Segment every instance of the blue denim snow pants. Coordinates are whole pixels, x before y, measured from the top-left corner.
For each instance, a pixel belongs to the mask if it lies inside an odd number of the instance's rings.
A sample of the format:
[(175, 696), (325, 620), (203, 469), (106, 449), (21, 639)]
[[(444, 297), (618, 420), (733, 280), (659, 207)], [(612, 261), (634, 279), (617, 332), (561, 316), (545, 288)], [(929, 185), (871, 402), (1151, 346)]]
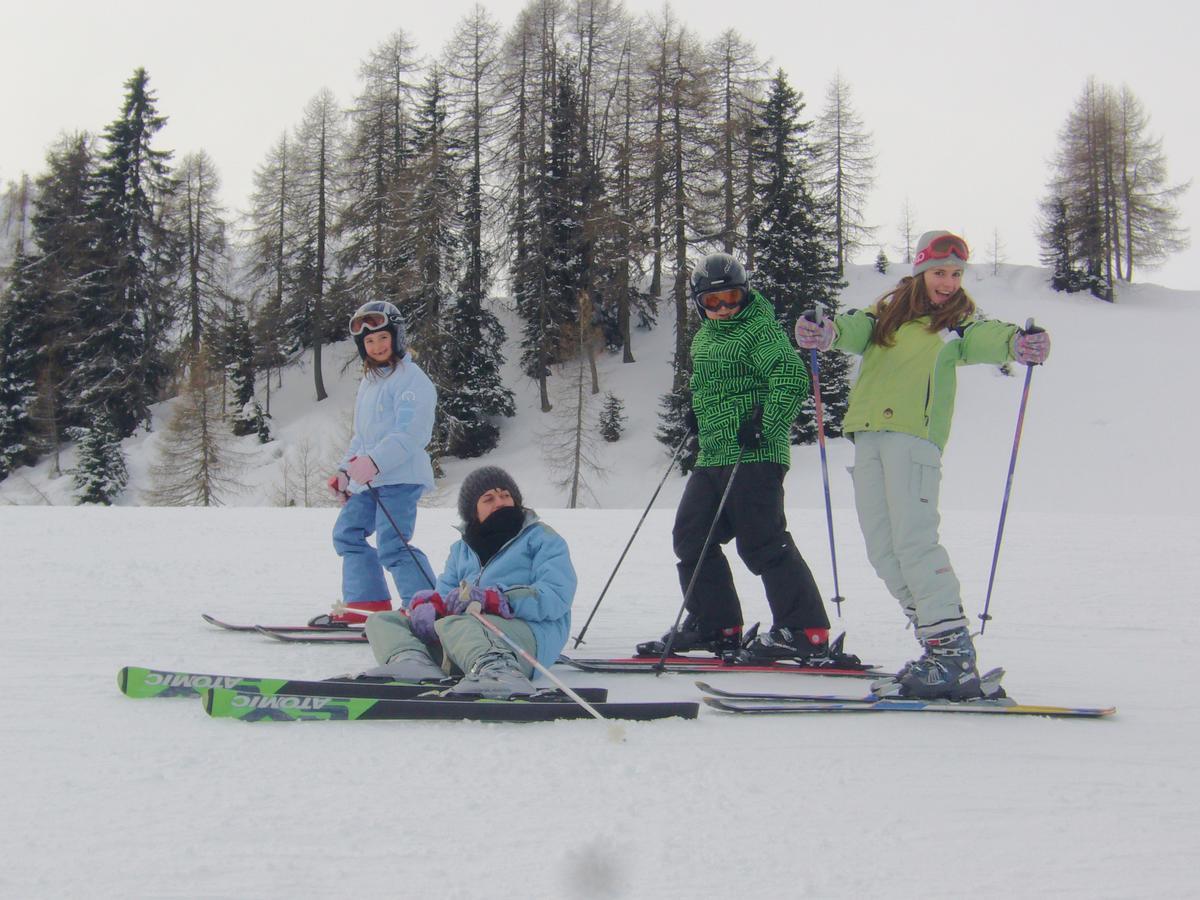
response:
[[(431, 588), (435, 577), (426, 555), (410, 543), (416, 519), (416, 504), (421, 494), (421, 486), (395, 483), (377, 488), (377, 494), (409, 543), (411, 554), (369, 491), (353, 494), (341, 510), (333, 530), (334, 546), (343, 563), (342, 591), (344, 603), (388, 600), (391, 596), (383, 572), (385, 568), (390, 572), (402, 600), (407, 600), (417, 591)], [(366, 541), (371, 534), (375, 534), (377, 549)]]

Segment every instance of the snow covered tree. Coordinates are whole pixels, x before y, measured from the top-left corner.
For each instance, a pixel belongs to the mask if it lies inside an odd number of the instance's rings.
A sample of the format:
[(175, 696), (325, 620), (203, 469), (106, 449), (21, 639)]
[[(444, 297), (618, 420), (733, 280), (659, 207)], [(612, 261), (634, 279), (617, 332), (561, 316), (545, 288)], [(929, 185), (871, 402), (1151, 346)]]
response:
[(214, 342), (213, 360), (224, 372), (230, 383), (232, 390), (228, 405), (231, 411), (229, 416), (234, 434), (239, 436), (261, 431), (263, 412), (254, 401), (256, 374), (256, 358), (255, 347), (249, 324), (242, 310), (242, 303), (231, 297), (228, 301), (228, 311), (221, 333)]
[(159, 113), (146, 70), (139, 68), (125, 84), (126, 94), (120, 115), (104, 131), (90, 209), (97, 228), (95, 254), (100, 274), (99, 288), (82, 296), (77, 318), (79, 338), (70, 375), (76, 402), (93, 422), (108, 421), (120, 436), (129, 436), (140, 423), (149, 422), (149, 408), (169, 374), (164, 357), (171, 324), (171, 291), (178, 263), (178, 249), (174, 237), (163, 229), (164, 209), (174, 189), (168, 162), (172, 153), (153, 148), (152, 141), (167, 122)]
[(411, 166), (403, 188), (404, 234), (401, 252), (410, 264), (401, 287), (400, 309), (404, 312), (410, 344), (425, 353), (422, 366), (435, 384), (442, 387), (441, 366), (445, 341), (444, 322), (449, 301), (462, 275), (462, 220), (460, 208), (463, 187), (459, 168), (462, 146), (450, 130), (443, 74), (435, 65), (421, 87), (411, 131)]
[[(777, 318), (789, 335), (798, 317), (818, 305), (831, 317), (838, 309), (838, 294), (844, 285), (838, 275), (828, 205), (814, 198), (810, 186), (813, 151), (807, 137), (809, 124), (800, 120), (804, 105), (802, 98), (790, 85), (781, 69), (772, 80), (752, 133), (752, 151), (755, 160), (756, 194), (751, 214), (755, 222), (753, 243), (756, 266), (752, 285), (773, 303)], [(846, 355), (829, 353), (822, 361), (822, 386), (830, 432), (836, 434), (848, 396), (848, 363)], [(816, 439), (812, 411), (802, 408), (795, 436), (804, 443)]]
[(33, 288), (25, 280), (27, 266), (24, 254), (18, 254), (11, 267), (12, 278), (0, 307), (0, 481), (16, 467), (34, 461), (37, 455), (34, 445), (34, 428), (32, 409), (37, 393), (38, 358), (36, 340), (28, 331), (37, 323), (36, 311), (27, 307), (25, 301), (33, 295)]
[(875, 270), (881, 274), (887, 275), (890, 262), (884, 249), (881, 245), (875, 259), (874, 266)]
[(605, 395), (599, 418), (599, 430), (604, 440), (611, 443), (619, 441), (624, 429), (627, 418), (624, 412), (624, 403), (614, 394), (608, 391)]
[(94, 503), (110, 505), (124, 488), (128, 480), (128, 472), (118, 430), (106, 410), (100, 408), (93, 411), (93, 418), (87, 425), (71, 428), (70, 435), (76, 441), (77, 463), (72, 473), (77, 499), (80, 503)]

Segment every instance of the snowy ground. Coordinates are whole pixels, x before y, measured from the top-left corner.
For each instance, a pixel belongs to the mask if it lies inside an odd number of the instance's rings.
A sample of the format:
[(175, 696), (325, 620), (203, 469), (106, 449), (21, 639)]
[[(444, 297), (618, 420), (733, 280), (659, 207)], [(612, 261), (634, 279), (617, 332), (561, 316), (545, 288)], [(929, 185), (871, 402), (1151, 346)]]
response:
[[(980, 283), (976, 298), (995, 316), (1044, 321), (1056, 336), (1053, 358), (1035, 377), (989, 625), (979, 644), (983, 665), (1004, 665), (1008, 690), (1021, 701), (1118, 706), (1117, 716), (1101, 721), (879, 715), (740, 719), (703, 709), (699, 720), (630, 724), (622, 745), (591, 721), (519, 726), (460, 723), (260, 724), (209, 720), (194, 701), (130, 701), (116, 690), (116, 670), (127, 664), (238, 674), (325, 677), (369, 664), (363, 646), (287, 646), (210, 628), (198, 614), (293, 623), (329, 607), (339, 579), (328, 537), (335, 511), (247, 506), (210, 510), (140, 509), (134, 494), (112, 509), (6, 505), (61, 499), (66, 488), (37, 467), (0, 486), (0, 600), (10, 625), (0, 639), (0, 677), (9, 690), (0, 753), (7, 771), (0, 785), (0, 897), (690, 897), (728, 894), (798, 897), (1193, 897), (1191, 859), (1200, 834), (1199, 720), (1193, 703), (1179, 708), (1197, 651), (1197, 481), (1188, 475), (1196, 430), (1190, 410), (1199, 367), (1190, 345), (1200, 311), (1197, 296), (1142, 286), (1118, 307), (1046, 294), (1028, 269)], [(964, 375), (946, 467), (943, 532), (973, 615), (981, 610), (1021, 382), (979, 369)], [(644, 433), (654, 411), (632, 407), (629, 439), (613, 446), (605, 509), (566, 510), (540, 476), (526, 411), (489, 460), (511, 468), (535, 507), (570, 540), (580, 577), (575, 631), (588, 614), (666, 465)], [(682, 479), (669, 479), (588, 633), (587, 654), (621, 653), (665, 628), (679, 607), (668, 532)], [(847, 648), (886, 668), (903, 663), (916, 647), (865, 560), (843, 470), (852, 448), (832, 441), (832, 481)], [(800, 448), (788, 483), (791, 529), (828, 595), (833, 592), (815, 448)], [(562, 673), (570, 683), (608, 686), (613, 699), (696, 698), (688, 677)], [(452, 484), (474, 465), (454, 463), (440, 504), (421, 511), (416, 541), (439, 562), (453, 539)], [(629, 399), (670, 375), (648, 336), (636, 366), (605, 365), (606, 386)], [(753, 578), (735, 563), (749, 622), (767, 615)], [(717, 684), (780, 687), (781, 676), (723, 675)], [(859, 304), (880, 286), (863, 273), (848, 290)], [(856, 683), (795, 678), (807, 687), (853, 691)], [(309, 425), (336, 426), (336, 411), (323, 405)], [(300, 428), (300, 402), (276, 433)], [(130, 442), (135, 471), (150, 449)]]

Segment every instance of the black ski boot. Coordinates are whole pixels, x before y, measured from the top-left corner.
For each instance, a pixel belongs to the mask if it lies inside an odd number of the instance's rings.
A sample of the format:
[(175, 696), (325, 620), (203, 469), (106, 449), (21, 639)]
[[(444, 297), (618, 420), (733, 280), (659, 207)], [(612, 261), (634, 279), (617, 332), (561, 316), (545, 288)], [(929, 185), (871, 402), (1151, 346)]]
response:
[(690, 612), (679, 627), (672, 642), (672, 631), (669, 631), (659, 639), (640, 643), (636, 646), (636, 655), (640, 657), (662, 657), (669, 641), (672, 655), (697, 650), (710, 652), (719, 657), (724, 658), (725, 653), (734, 651), (742, 645), (742, 626), (735, 626), (724, 628), (710, 628), (703, 625)]
[(727, 663), (733, 665), (758, 665), (781, 661), (788, 661), (811, 667), (857, 669), (865, 668), (858, 656), (843, 652), (844, 634), (831, 643), (827, 639), (814, 643), (803, 629), (795, 629), (785, 626), (773, 626), (768, 632), (750, 637), (735, 653), (725, 658)]

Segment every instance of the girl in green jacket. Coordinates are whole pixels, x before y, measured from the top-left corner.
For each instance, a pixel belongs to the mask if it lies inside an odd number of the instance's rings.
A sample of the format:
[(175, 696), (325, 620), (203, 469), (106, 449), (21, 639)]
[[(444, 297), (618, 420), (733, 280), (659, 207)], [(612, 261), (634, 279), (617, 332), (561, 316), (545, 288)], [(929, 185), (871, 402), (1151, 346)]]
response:
[(1044, 363), (1051, 343), (1046, 331), (1026, 333), (1014, 325), (981, 318), (961, 284), (970, 252), (964, 240), (946, 231), (930, 231), (920, 237), (912, 273), (867, 311), (854, 310), (817, 324), (801, 317), (794, 328), (797, 344), (804, 349), (837, 349), (863, 356), (859, 376), (851, 392), (842, 430), (855, 442), (854, 486), (856, 507), (871, 563), (914, 627), (924, 655), (901, 668), (895, 683), (884, 691), (918, 698), (969, 699), (983, 695), (974, 648), (962, 606), (960, 585), (938, 535), (941, 455), (949, 434), (955, 396), (957, 366), (969, 364), (1000, 364), (1013, 360), (1029, 365)]

